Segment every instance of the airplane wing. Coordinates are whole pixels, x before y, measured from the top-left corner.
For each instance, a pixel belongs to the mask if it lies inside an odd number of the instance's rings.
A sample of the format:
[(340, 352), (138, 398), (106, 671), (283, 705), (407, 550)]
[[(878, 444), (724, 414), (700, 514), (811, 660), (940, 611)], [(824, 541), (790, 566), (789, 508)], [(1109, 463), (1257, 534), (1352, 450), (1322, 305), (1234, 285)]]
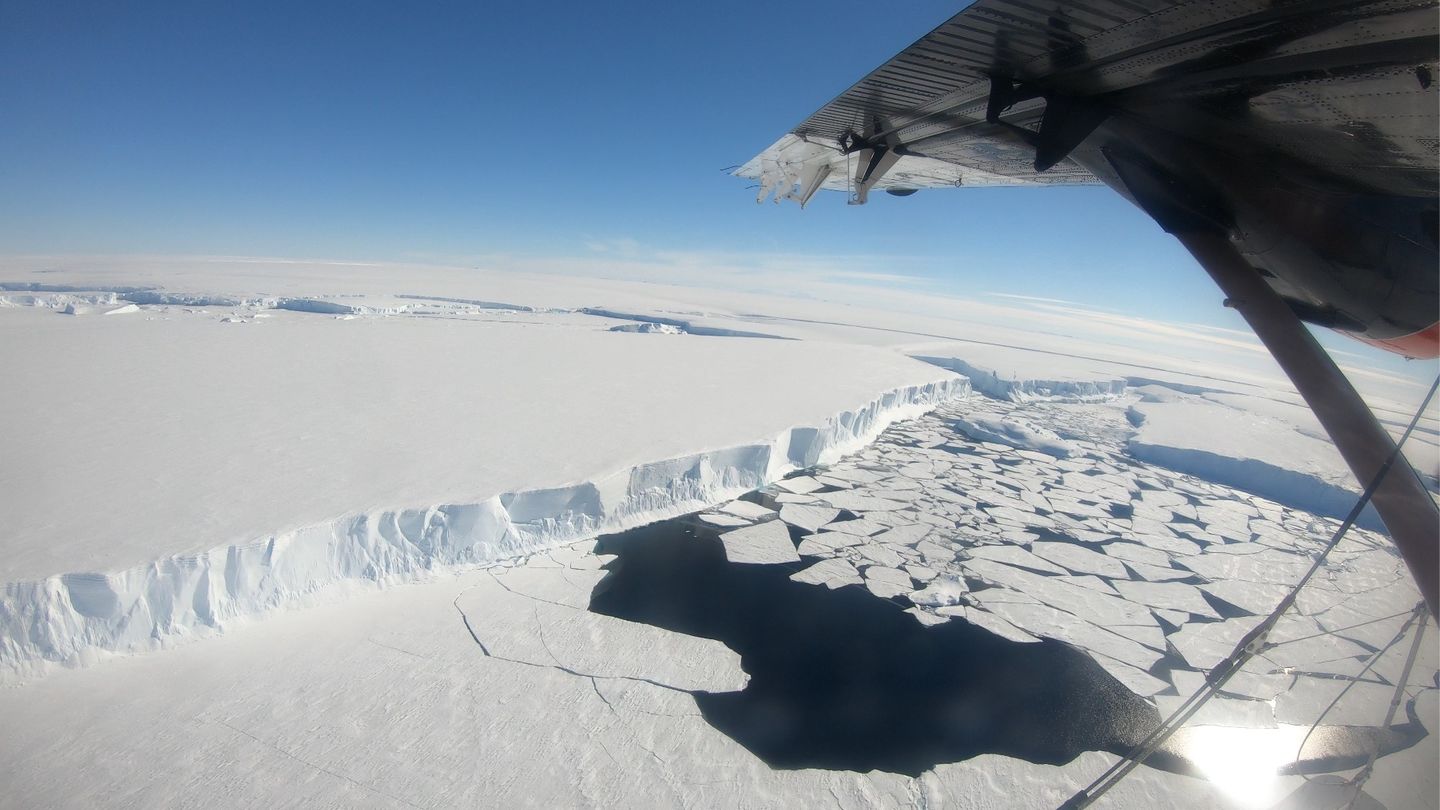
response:
[(1027, 0), (981, 0), (957, 14), (866, 76), (741, 167), (735, 174), (759, 181), (765, 196), (807, 202), (818, 189), (848, 191), (857, 204), (873, 189), (896, 191), (972, 185), (1043, 185), (1095, 183), (1104, 181), (1070, 154), (1109, 117), (1230, 146), (1243, 158), (1323, 166), (1336, 176), (1385, 193), (1434, 197), (1439, 121), (1435, 100), (1437, 14), (1434, 2), (1168, 2), (1153, 0), (1091, 0), (1062, 3)]
[(902, 196), (935, 187), (1106, 183), (1174, 231), (1177, 216), (1206, 220), (1227, 234), (1299, 318), (1410, 357), (1440, 356), (1440, 210), (1436, 196), (1440, 143), (1440, 17), (1435, 0), (1228, 0), (1208, 3), (1167, 0), (1091, 0), (1064, 4), (1045, 0), (979, 0), (897, 54), (736, 171), (760, 183), (759, 199), (809, 201), (821, 188), (848, 192), (851, 204), (863, 204), (874, 189)]
[(846, 191), (852, 204), (864, 203), (873, 189), (903, 196), (934, 187), (1105, 183), (1144, 210), (1189, 250), (1259, 336), (1309, 404), (1359, 480), (1374, 490), (1374, 502), (1434, 614), (1440, 607), (1440, 512), (1411, 469), (1392, 471), (1394, 444), (1302, 322), (1323, 326), (1408, 357), (1440, 356), (1440, 86), (1440, 18), (1436, 0), (1081, 0), (979, 0), (892, 58), (735, 172), (760, 183), (759, 199), (809, 201), (821, 188)]

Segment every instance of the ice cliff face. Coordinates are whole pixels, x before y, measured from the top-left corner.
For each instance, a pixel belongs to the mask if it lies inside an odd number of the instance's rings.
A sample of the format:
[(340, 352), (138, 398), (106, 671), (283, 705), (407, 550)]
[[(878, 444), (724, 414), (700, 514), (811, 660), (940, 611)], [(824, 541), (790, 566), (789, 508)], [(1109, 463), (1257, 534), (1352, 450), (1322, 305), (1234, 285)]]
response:
[[(1136, 429), (1127, 446), (1130, 457), (1250, 493), (1319, 515), (1341, 519), (1349, 513), (1359, 496), (1359, 488), (1331, 442), (1304, 434), (1294, 426), (1271, 417), (1185, 394), (1167, 395), (1148, 395), (1127, 410), (1127, 418)], [(1363, 511), (1356, 525), (1383, 532), (1383, 524), (1372, 506)]]
[(78, 666), (107, 654), (139, 651), (222, 630), (227, 624), (271, 610), (336, 597), (348, 589), (404, 583), (452, 568), (486, 564), (692, 512), (733, 498), (799, 468), (832, 461), (867, 444), (893, 421), (920, 415), (944, 401), (970, 392), (967, 380), (952, 378), (893, 390), (856, 409), (840, 413), (819, 426), (796, 427), (754, 443), (640, 465), (596, 480), (556, 488), (499, 494), (472, 502), (371, 510), (194, 555), (174, 556), (116, 573), (65, 573), (42, 580), (8, 583), (0, 594), (0, 681), (39, 675), (55, 664)]
[(1110, 400), (1126, 392), (1126, 381), (1122, 379), (1074, 380), (1018, 379), (1007, 380), (1000, 378), (995, 372), (976, 367), (959, 358), (912, 355), (914, 359), (948, 369), (969, 378), (974, 391), (995, 399), (1020, 403), (1029, 402), (1086, 402)]

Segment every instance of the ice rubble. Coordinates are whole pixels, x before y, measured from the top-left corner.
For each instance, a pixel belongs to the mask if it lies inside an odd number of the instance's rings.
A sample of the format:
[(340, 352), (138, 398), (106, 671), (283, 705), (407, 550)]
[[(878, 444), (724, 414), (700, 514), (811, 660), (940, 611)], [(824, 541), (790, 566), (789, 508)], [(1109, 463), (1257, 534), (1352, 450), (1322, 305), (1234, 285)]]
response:
[(128, 570), (103, 573), (76, 572), (5, 585), (0, 598), (0, 677), (36, 675), (51, 664), (81, 665), (105, 653), (136, 651), (219, 629), (230, 622), (285, 605), (313, 600), (326, 591), (410, 581), (449, 567), (485, 564), (699, 510), (774, 481), (790, 471), (833, 461), (863, 446), (895, 420), (914, 417), (970, 389), (963, 377), (901, 387), (817, 426), (796, 427), (759, 442), (635, 466), (600, 479), (565, 487), (505, 493), (474, 501), (369, 511), (200, 553), (168, 557)]
[[(802, 515), (788, 503), (776, 514), (756, 514), (758, 526), (788, 523), (790, 532), (803, 535), (795, 551), (807, 567), (790, 577), (832, 589), (858, 585), (876, 597), (901, 603), (922, 626), (959, 618), (1017, 642), (1058, 639), (1086, 652), (1128, 689), (1148, 698), (1164, 713), (1188, 696), (1309, 566), (1315, 549), (1333, 530), (1333, 522), (1228, 487), (1127, 459), (1122, 404), (1108, 406), (1109, 414), (1091, 404), (987, 405), (983, 400), (943, 406), (931, 415), (890, 429), (877, 443), (800, 481), (765, 487), (761, 504), (793, 497), (803, 490), (808, 519), (816, 510), (845, 506), (829, 523), (799, 520)], [(1350, 683), (1371, 651), (1382, 648), (1419, 597), (1393, 550), (1383, 538), (1356, 528), (1271, 636), (1272, 645), (1248, 665), (1196, 721), (1202, 731), (1307, 725)], [(1074, 442), (1077, 455), (1064, 460), (955, 433), (977, 410), (1049, 420)], [(1395, 650), (1322, 721), (1329, 727), (1376, 725), (1384, 714), (1405, 650)], [(1437, 683), (1436, 631), (1427, 629), (1421, 668), (1410, 675), (1409, 694), (1432, 698)], [(1403, 754), (1404, 768), (1433, 754)]]
[(1028, 449), (1059, 458), (1069, 457), (1073, 448), (1057, 435), (1043, 428), (1028, 425), (1012, 420), (981, 416), (957, 418), (955, 423), (957, 428), (968, 437), (976, 441), (996, 443), (1022, 449)]

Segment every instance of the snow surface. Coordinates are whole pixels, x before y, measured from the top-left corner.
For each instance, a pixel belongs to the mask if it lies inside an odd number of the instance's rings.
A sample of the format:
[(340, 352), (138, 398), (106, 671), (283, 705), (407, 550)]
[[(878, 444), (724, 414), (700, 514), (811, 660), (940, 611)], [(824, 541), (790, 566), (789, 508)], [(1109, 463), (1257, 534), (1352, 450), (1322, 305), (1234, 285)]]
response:
[[(883, 807), (945, 806), (1055, 807), (1108, 766), (1111, 756), (1087, 753), (1066, 767), (1035, 765), (995, 754), (939, 767), (917, 779), (881, 772), (774, 770), (704, 721), (686, 689), (734, 689), (745, 683), (736, 655), (715, 642), (687, 638), (571, 607), (588, 596), (595, 560), (569, 549), (533, 556), (525, 566), (481, 571), (395, 589), (361, 593), (343, 603), (284, 613), (199, 643), (55, 675), (24, 687), (0, 690), (0, 713), (17, 733), (0, 735), (0, 757), (6, 764), (5, 806), (268, 806), (423, 807)], [(1144, 808), (1169, 806), (1230, 807), (1220, 791), (1202, 781), (1144, 769), (1111, 794), (1117, 806)]]
[(239, 333), (204, 319), (69, 321), (18, 310), (0, 322), (0, 351), (20, 393), (0, 403), (0, 447), (10, 462), (0, 474), (11, 532), (0, 562), (0, 668), (24, 672), (40, 661), (79, 663), (96, 651), (128, 651), (203, 631), (350, 582), (399, 582), (448, 565), (481, 563), (692, 511), (860, 446), (895, 418), (913, 415), (965, 390), (964, 380), (880, 350), (819, 344), (710, 338), (682, 341), (588, 330), (392, 319), (340, 323), (297, 315)]
[[(1130, 454), (1138, 459), (1238, 488), (1285, 504), (1330, 517), (1343, 518), (1349, 513), (1361, 491), (1334, 445), (1277, 418), (1208, 399), (1181, 394), (1167, 402), (1140, 402), (1130, 407), (1132, 422), (1138, 423), (1138, 430), (1127, 446)], [(1359, 518), (1364, 527), (1383, 530), (1383, 525), (1371, 507)]]
[[(1312, 445), (1296, 441), (1265, 449), (1265, 463), (1313, 482), (1260, 497), (1226, 486), (1225, 468), (1200, 463), (1182, 427), (1166, 435), (1162, 406), (1223, 407), (1269, 419), (1318, 444), (1291, 391), (1251, 340), (1050, 307), (1041, 313), (993, 303), (957, 302), (919, 292), (812, 283), (801, 296), (454, 268), (225, 260), (0, 259), (0, 350), (8, 388), (0, 403), (0, 583), (0, 714), (15, 733), (0, 736), (5, 806), (315, 804), (336, 806), (735, 805), (943, 806), (1056, 806), (1112, 761), (1099, 753), (1053, 768), (991, 755), (937, 768), (914, 780), (892, 774), (772, 770), (699, 718), (689, 690), (736, 690), (746, 677), (724, 646), (585, 612), (602, 560), (584, 551), (583, 538), (719, 505), (697, 519), (726, 533), (765, 533), (766, 544), (733, 543), (749, 565), (790, 565), (796, 581), (910, 603), (917, 622), (969, 621), (1022, 644), (1049, 637), (1080, 647), (1136, 693), (1172, 703), (1246, 627), (1308, 563), (1307, 550), (1334, 525), (1295, 507), (1323, 479)], [(1384, 645), (1415, 594), (1383, 539), (1361, 532), (1322, 584), (1305, 592), (1268, 657), (1232, 684), (1214, 719), (1289, 728), (1312, 721), (1367, 650)], [(1226, 785), (1142, 769), (1111, 796), (1116, 806), (1237, 806)], [(1435, 738), (1379, 761), (1370, 792), (1396, 808), (1434, 796)], [(1393, 429), (1414, 390), (1408, 382), (1361, 370), (1357, 379)], [(1434, 731), (1436, 646), (1432, 628), (1409, 688)], [(1346, 722), (1372, 725), (1384, 692), (1362, 683), (1338, 708)], [(975, 442), (952, 429), (960, 420), (1022, 427)], [(1172, 470), (1147, 463), (1132, 441), (1181, 453)], [(730, 499), (773, 481), (764, 506)], [(962, 362), (987, 397), (963, 399)], [(1379, 678), (1399, 678), (1394, 653), (1376, 667)]]

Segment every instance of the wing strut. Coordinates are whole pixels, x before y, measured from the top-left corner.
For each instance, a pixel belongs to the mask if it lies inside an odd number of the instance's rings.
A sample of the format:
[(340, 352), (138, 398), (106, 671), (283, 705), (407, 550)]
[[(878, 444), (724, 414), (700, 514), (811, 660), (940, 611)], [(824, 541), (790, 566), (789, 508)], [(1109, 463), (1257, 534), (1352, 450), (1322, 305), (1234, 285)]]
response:
[[(1174, 234), (1202, 265), (1267, 347), (1320, 421), (1358, 480), (1367, 481), (1374, 477), (1395, 445), (1352, 385), (1287, 304), (1262, 278), (1223, 234), (1200, 232)], [(1437, 534), (1440, 530), (1440, 510), (1408, 463), (1390, 469), (1372, 499), (1433, 615), (1437, 615), (1437, 582), (1440, 578), (1440, 556), (1437, 552)]]
[[(1375, 479), (1396, 446), (1353, 386), (1287, 303), (1263, 278), (1229, 239), (1222, 206), (1208, 204), (1204, 194), (1165, 174), (1163, 170), (1135, 157), (1107, 151), (1106, 155), (1134, 200), (1187, 248), (1227, 296), (1227, 304), (1239, 312), (1282, 368), (1325, 429), (1356, 478), (1363, 483)], [(1432, 615), (1437, 615), (1437, 592), (1440, 588), (1440, 510), (1408, 462), (1393, 466), (1377, 485), (1372, 501), (1411, 573)]]

